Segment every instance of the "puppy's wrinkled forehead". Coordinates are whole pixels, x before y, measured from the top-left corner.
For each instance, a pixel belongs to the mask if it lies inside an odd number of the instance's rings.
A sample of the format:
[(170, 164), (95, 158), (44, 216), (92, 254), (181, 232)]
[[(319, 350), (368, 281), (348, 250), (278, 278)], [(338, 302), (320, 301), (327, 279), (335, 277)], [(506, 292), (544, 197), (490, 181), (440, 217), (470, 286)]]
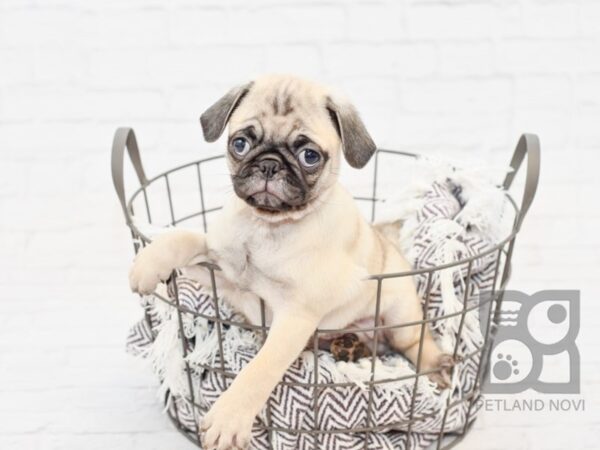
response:
[(361, 168), (365, 166), (375, 151), (376, 147), (357, 111), (349, 102), (339, 98), (333, 100), (325, 88), (311, 81), (289, 76), (276, 75), (262, 77), (255, 81), (233, 88), (211, 106), (201, 115), (200, 120), (205, 139), (209, 142), (215, 142), (222, 134), (229, 122), (230, 128), (230, 136), (244, 128), (253, 127), (252, 131), (260, 140), (281, 145), (302, 134), (306, 138), (315, 143), (326, 153), (338, 155), (341, 147), (347, 161), (352, 167)]
[(333, 151), (340, 147), (340, 139), (327, 108), (328, 94), (323, 87), (309, 81), (283, 76), (279, 77), (266, 77), (256, 81), (241, 103), (232, 114), (230, 121), (230, 136), (241, 129), (252, 126), (259, 139), (266, 142), (280, 143), (292, 140), (299, 135), (303, 135), (320, 145), (322, 149)]

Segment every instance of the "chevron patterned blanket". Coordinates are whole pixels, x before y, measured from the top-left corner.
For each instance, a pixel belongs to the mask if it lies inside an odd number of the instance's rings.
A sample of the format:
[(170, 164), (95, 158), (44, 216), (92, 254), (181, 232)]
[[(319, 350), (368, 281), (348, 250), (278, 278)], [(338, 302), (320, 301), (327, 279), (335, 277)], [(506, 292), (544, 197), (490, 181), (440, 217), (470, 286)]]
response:
[[(370, 380), (371, 361), (368, 357), (353, 363), (334, 361), (330, 353), (323, 351), (318, 354), (318, 379), (320, 383), (346, 383), (343, 387), (314, 388), (314, 354), (306, 350), (290, 368), (257, 418), (257, 425), (273, 424), (271, 435), (259, 426), (255, 427), (252, 448), (277, 450), (314, 448), (333, 449), (363, 449), (367, 439), (368, 449), (424, 449), (436, 440), (442, 427), (446, 433), (459, 431), (476, 416), (478, 401), (470, 410), (468, 401), (460, 401), (469, 396), (476, 401), (479, 394), (475, 392), (479, 352), (483, 342), (477, 307), (465, 314), (464, 324), (460, 327), (461, 315), (433, 322), (433, 334), (445, 351), (452, 352), (455, 346), (464, 359), (454, 371), (451, 389), (440, 391), (425, 377), (419, 377), (413, 403), (414, 368), (402, 355), (392, 354), (376, 358), (375, 380), (401, 379), (390, 383), (376, 384), (371, 397), (364, 383)], [(142, 298), (146, 317), (131, 328), (127, 343), (128, 350), (149, 360), (161, 383), (160, 396), (167, 399), (166, 407), (189, 431), (194, 432), (202, 416), (232, 381), (216, 372), (203, 369), (207, 364), (237, 374), (259, 350), (263, 338), (261, 334), (231, 326), (222, 328), (222, 353), (214, 322), (191, 313), (182, 313), (186, 355), (184, 359), (179, 332), (179, 318), (174, 308), (152, 296)], [(405, 254), (415, 268), (429, 268), (481, 253), (495, 245), (481, 220), (477, 224), (473, 214), (462, 214), (469, 201), (458, 183), (446, 180), (434, 182), (420, 192), (414, 208), (404, 214), (401, 241)], [(430, 299), (427, 316), (434, 319), (462, 309), (466, 286), (468, 305), (477, 305), (479, 293), (491, 289), (494, 277), (496, 252), (474, 260), (470, 269), (465, 265), (434, 272), (431, 280)], [(209, 317), (215, 315), (215, 301), (207, 291), (190, 279), (179, 277), (177, 283), (179, 303), (186, 309)], [(236, 321), (245, 320), (220, 299), (217, 303), (221, 317)], [(425, 297), (427, 274), (414, 276), (421, 297)], [(190, 402), (186, 364), (190, 367), (195, 407)], [(315, 435), (293, 430), (311, 430), (315, 427), (326, 432)], [(376, 432), (363, 432), (368, 423), (378, 428)], [(173, 296), (174, 290), (163, 287), (163, 295)], [(341, 433), (334, 430), (356, 428), (357, 432)], [(367, 414), (369, 401), (373, 402), (372, 414)], [(316, 398), (317, 412), (312, 409)], [(409, 426), (410, 418), (417, 419)]]

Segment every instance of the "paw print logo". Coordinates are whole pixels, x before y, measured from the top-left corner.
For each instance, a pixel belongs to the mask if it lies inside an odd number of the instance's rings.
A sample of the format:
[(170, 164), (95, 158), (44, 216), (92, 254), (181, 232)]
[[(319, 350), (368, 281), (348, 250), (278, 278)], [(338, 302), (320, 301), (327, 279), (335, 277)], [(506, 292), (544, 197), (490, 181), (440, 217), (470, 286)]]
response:
[(497, 355), (498, 360), (493, 366), (492, 370), (495, 377), (500, 380), (505, 380), (509, 379), (512, 375), (519, 376), (518, 361), (512, 358), (512, 355), (509, 354), (505, 356), (502, 354)]
[(495, 346), (492, 351), (490, 362), (489, 382), (495, 385), (500, 385), (505, 387), (508, 385), (523, 384), (532, 373), (534, 358), (528, 347), (523, 343), (514, 339), (507, 339)]
[(579, 353), (575, 342), (579, 329), (579, 291), (560, 291), (542, 291), (530, 296), (517, 291), (506, 291), (500, 306), (490, 311), (490, 307), (480, 309), (480, 322), (483, 330), (487, 329), (487, 320), (492, 320), (491, 328), (496, 334), (493, 346), (486, 351), (490, 358), (488, 368), (484, 373), (484, 392), (501, 394), (516, 393), (531, 389), (544, 393), (580, 393)]

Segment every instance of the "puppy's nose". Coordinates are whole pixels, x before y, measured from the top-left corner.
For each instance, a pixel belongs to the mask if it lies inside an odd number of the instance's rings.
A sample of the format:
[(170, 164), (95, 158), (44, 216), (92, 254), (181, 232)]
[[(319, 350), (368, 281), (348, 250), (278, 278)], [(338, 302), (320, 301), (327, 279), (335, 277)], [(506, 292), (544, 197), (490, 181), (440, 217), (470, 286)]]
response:
[(271, 158), (259, 161), (258, 166), (261, 171), (267, 180), (273, 177), (275, 173), (277, 173), (281, 168), (280, 162), (274, 159), (269, 159)]

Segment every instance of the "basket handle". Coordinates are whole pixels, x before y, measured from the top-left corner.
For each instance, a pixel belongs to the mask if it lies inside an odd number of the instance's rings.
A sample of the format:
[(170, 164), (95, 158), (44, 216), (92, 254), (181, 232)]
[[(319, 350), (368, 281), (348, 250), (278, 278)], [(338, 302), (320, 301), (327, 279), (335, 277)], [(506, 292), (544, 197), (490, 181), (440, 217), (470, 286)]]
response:
[(524, 219), (534, 199), (538, 185), (540, 172), (540, 144), (538, 136), (534, 134), (523, 134), (520, 138), (514, 152), (510, 165), (513, 170), (507, 174), (503, 183), (503, 187), (506, 191), (510, 188), (519, 169), (526, 155), (527, 155), (527, 170), (524, 191), (519, 216), (517, 220), (516, 229), (519, 230)]
[(124, 179), (124, 155), (125, 149), (127, 149), (130, 160), (134, 168), (141, 186), (147, 185), (147, 180), (140, 157), (139, 150), (135, 134), (132, 128), (123, 127), (116, 130), (113, 141), (111, 159), (111, 168), (113, 183), (124, 213), (127, 224), (130, 225), (131, 220), (130, 215), (127, 210), (127, 205), (125, 196)]

